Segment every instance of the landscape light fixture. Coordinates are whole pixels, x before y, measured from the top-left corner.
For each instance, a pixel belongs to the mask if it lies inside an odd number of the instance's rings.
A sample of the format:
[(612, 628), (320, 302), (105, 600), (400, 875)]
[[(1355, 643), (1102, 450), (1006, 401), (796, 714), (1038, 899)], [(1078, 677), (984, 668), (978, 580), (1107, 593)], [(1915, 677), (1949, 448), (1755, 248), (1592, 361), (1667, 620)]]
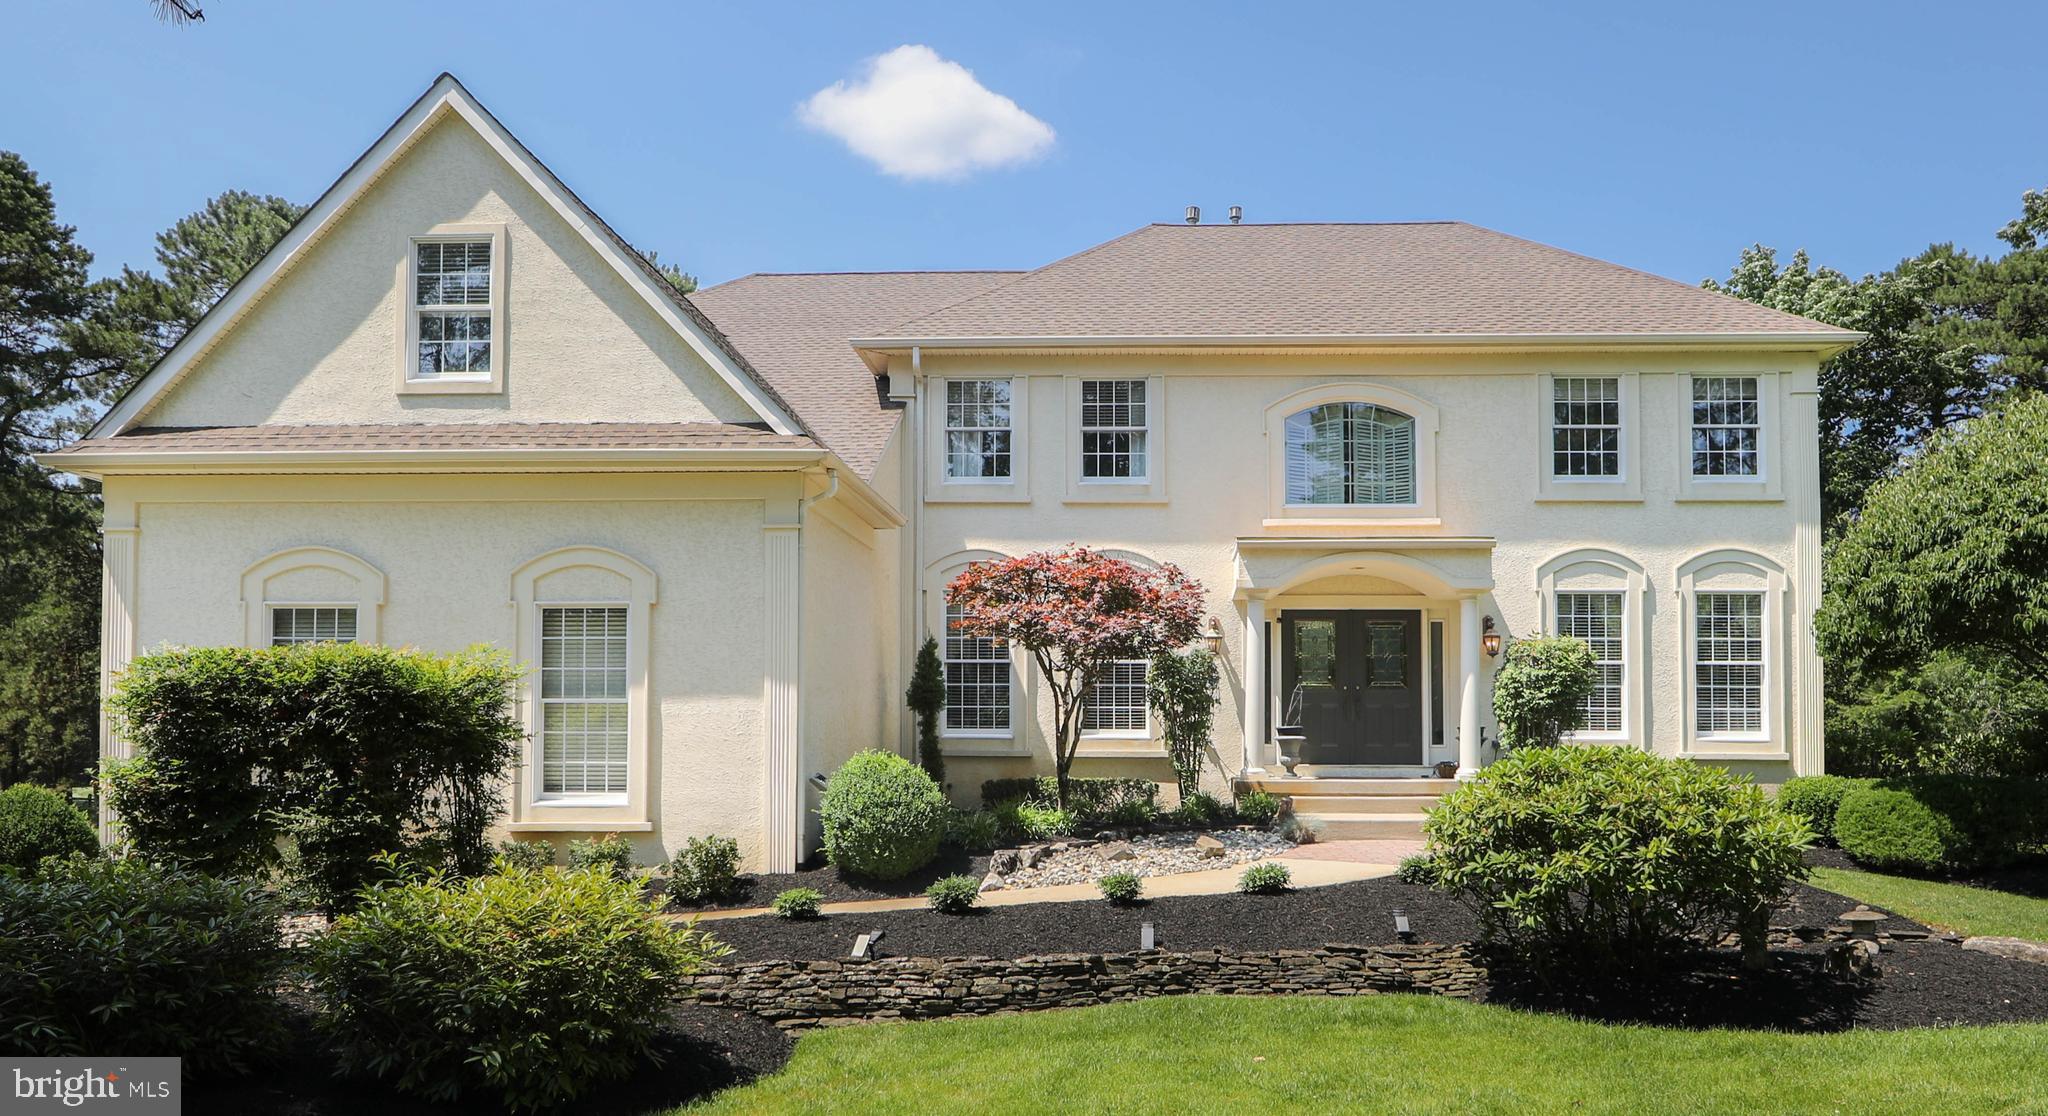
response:
[(1212, 615), (1208, 619), (1205, 629), (1199, 638), (1207, 650), (1212, 656), (1220, 654), (1224, 634), (1220, 620)]
[(1155, 947), (1155, 935), (1153, 923), (1146, 921), (1141, 924), (1141, 934), (1140, 949), (1144, 951), (1152, 951)]
[(1415, 935), (1411, 928), (1404, 910), (1396, 908), (1392, 910), (1397, 940), (1403, 943), (1412, 943), (1415, 939)]
[(1482, 630), (1481, 641), (1483, 649), (1489, 657), (1497, 657), (1501, 650), (1501, 637), (1496, 628), (1494, 619), (1490, 614), (1482, 619)]

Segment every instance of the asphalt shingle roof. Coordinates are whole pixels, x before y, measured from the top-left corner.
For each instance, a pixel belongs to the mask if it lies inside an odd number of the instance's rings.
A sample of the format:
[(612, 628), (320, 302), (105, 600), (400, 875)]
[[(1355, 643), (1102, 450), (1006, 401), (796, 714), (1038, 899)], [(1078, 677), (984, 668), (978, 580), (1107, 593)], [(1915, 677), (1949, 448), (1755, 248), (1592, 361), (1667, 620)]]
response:
[(819, 445), (808, 436), (776, 434), (763, 426), (713, 423), (440, 423), (432, 424), (266, 425), (231, 427), (140, 427), (112, 437), (82, 439), (45, 457), (77, 456), (109, 451), (191, 453), (342, 450), (571, 449), (725, 449), (730, 448), (817, 449)]

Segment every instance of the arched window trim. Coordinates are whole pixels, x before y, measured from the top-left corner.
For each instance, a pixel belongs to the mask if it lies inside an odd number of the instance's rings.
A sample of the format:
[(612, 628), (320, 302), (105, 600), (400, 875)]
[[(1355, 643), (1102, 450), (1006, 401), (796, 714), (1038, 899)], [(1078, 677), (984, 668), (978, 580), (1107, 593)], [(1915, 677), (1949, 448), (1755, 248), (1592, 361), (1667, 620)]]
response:
[[(1575, 740), (1648, 748), (1646, 721), (1647, 683), (1650, 668), (1647, 615), (1647, 576), (1640, 565), (1625, 556), (1603, 548), (1577, 548), (1555, 555), (1537, 568), (1537, 586), (1543, 631), (1556, 633), (1561, 630), (1558, 603), (1559, 592), (1586, 591), (1619, 592), (1623, 599), (1623, 633), (1622, 730), (1618, 733), (1578, 733)], [(1561, 584), (1568, 578), (1584, 579), (1592, 584)]]
[[(356, 642), (371, 644), (381, 642), (381, 609), (385, 601), (387, 581), (383, 573), (365, 560), (339, 549), (322, 546), (300, 546), (276, 552), (248, 566), (240, 578), (240, 601), (245, 621), (245, 645), (253, 648), (271, 645), (269, 626), (271, 606), (354, 606), (357, 610)], [(349, 601), (272, 598), (267, 587), (272, 580), (284, 574), (307, 568), (328, 569), (354, 580), (358, 589), (357, 599)]]
[[(1789, 657), (1786, 653), (1785, 591), (1786, 577), (1782, 565), (1763, 554), (1738, 548), (1718, 548), (1698, 553), (1677, 568), (1675, 588), (1679, 605), (1680, 660), (1682, 664), (1681, 740), (1686, 753), (1700, 758), (1789, 760), (1784, 720), (1788, 703)], [(1702, 733), (1697, 729), (1697, 660), (1695, 640), (1698, 594), (1719, 589), (1761, 594), (1763, 672), (1761, 730), (1754, 733)]]
[[(1378, 383), (1340, 383), (1316, 386), (1291, 393), (1268, 406), (1264, 421), (1269, 450), (1269, 510), (1273, 520), (1370, 520), (1421, 526), (1437, 526), (1437, 441), (1440, 417), (1438, 408), (1419, 396)], [(1403, 504), (1294, 504), (1288, 500), (1288, 421), (1298, 415), (1330, 403), (1361, 403), (1397, 412), (1413, 420), (1414, 452), (1414, 500)]]

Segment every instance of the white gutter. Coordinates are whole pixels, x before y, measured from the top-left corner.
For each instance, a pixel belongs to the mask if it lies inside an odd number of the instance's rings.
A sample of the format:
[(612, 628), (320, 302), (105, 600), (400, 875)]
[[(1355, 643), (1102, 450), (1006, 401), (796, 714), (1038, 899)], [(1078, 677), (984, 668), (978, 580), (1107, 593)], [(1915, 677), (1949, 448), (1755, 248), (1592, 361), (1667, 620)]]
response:
[(1829, 329), (1804, 331), (1585, 333), (1526, 332), (1448, 333), (1119, 335), (1018, 335), (875, 337), (853, 339), (850, 343), (856, 349), (898, 353), (907, 349), (1134, 348), (1292, 347), (1307, 348), (1378, 348), (1483, 347), (1567, 348), (1594, 345), (1605, 347), (1700, 347), (1847, 348), (1865, 339), (1867, 334), (1848, 330)]

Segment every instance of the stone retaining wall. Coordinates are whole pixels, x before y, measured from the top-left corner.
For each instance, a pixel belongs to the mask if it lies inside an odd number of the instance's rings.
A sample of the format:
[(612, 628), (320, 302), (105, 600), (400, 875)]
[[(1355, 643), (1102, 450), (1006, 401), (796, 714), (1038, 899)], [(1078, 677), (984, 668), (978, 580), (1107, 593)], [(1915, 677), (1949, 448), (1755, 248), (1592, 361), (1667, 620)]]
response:
[(907, 1020), (1093, 1005), (1180, 994), (1281, 994), (1349, 996), (1404, 991), (1472, 999), (1484, 986), (1485, 974), (1468, 943), (1444, 945), (1327, 945), (1323, 948), (1241, 953), (1220, 950), (1049, 955), (1008, 960), (984, 958), (886, 958), (869, 961), (768, 961), (711, 969), (694, 980), (700, 1001), (745, 1009), (789, 1028), (889, 1019)]

